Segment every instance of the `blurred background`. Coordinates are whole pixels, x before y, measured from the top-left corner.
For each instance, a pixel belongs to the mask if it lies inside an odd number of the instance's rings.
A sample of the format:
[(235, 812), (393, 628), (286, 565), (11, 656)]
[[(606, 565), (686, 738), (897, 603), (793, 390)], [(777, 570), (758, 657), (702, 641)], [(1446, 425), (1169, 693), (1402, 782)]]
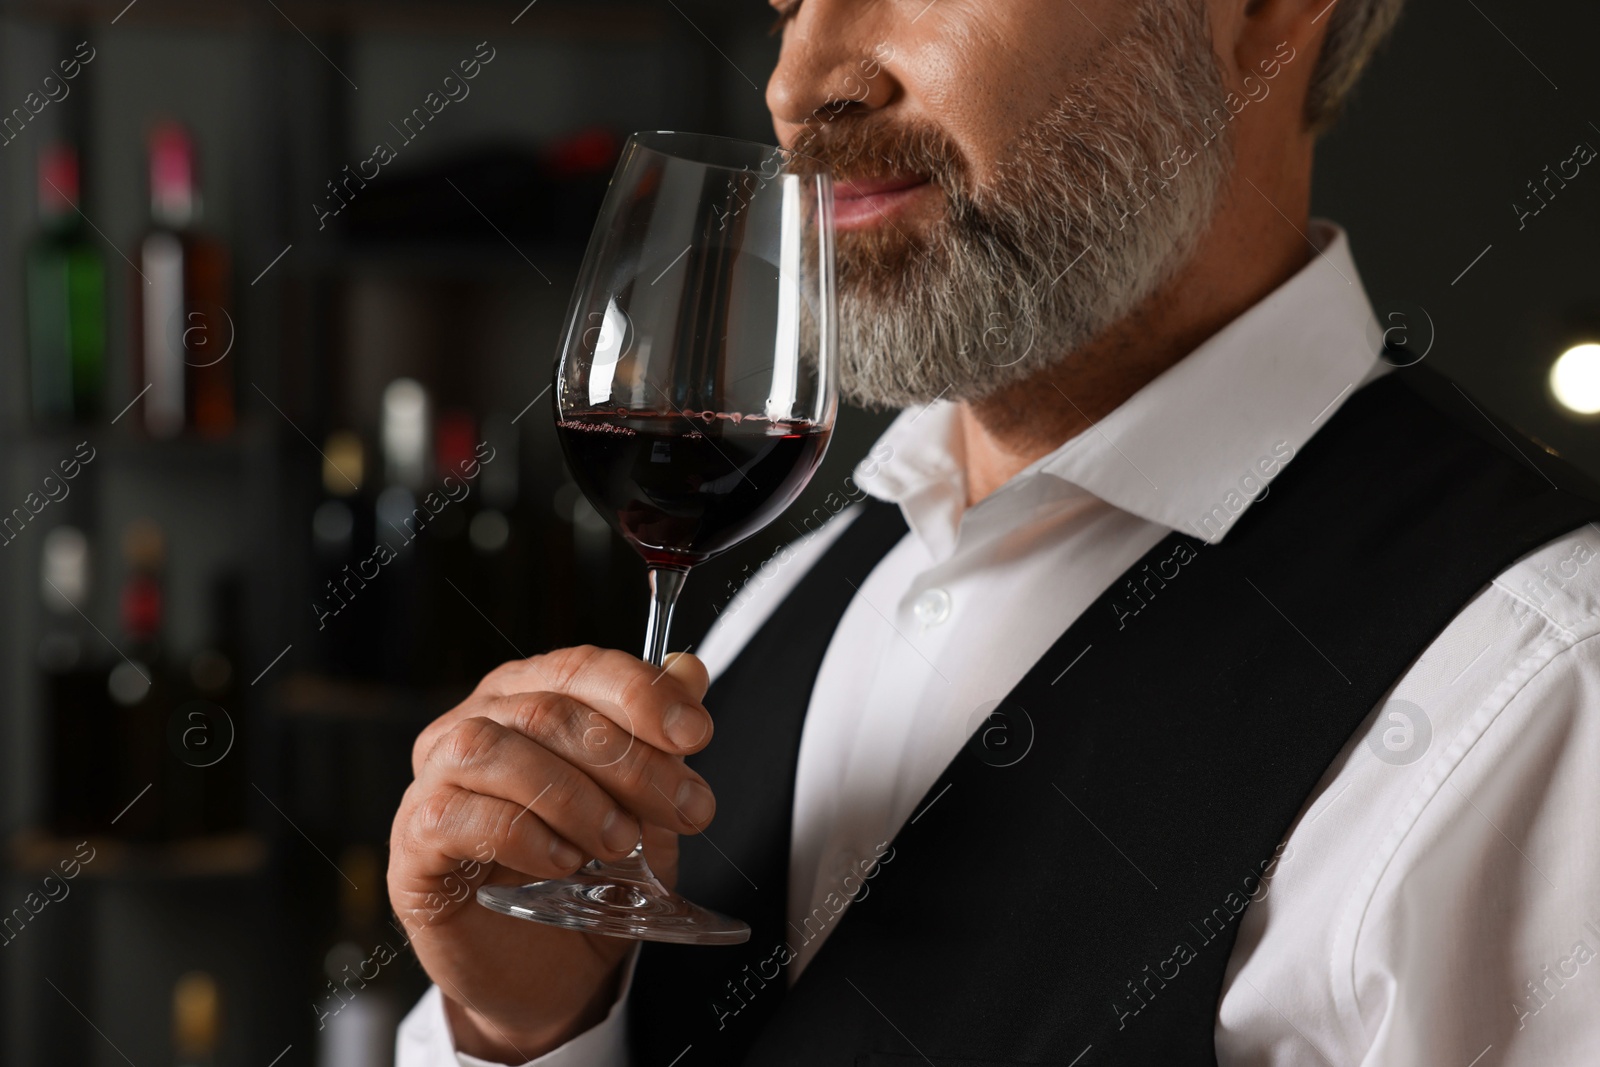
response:
[[(760, 0), (345, 0), (148, 0), (72, 3), (0, 3), (0, 1055), (5, 1064), (378, 1064), (391, 1060), (393, 1027), (427, 982), (390, 922), (383, 886), (387, 834), (417, 731), (504, 659), (583, 641), (636, 650), (646, 605), (642, 565), (575, 490), (554, 441), (547, 384), (577, 266), (622, 138), (637, 128), (685, 129), (772, 140), (762, 89), (777, 49)], [(1415, 0), (1319, 158), (1316, 211), (1347, 226), (1369, 293), (1398, 340), (1456, 378), (1484, 407), (1599, 473), (1600, 346), (1600, 179), (1577, 146), (1600, 146), (1592, 52), (1600, 11), (1574, 0), (1536, 6)], [(677, 616), (673, 647), (692, 645), (749, 570), (795, 532), (785, 521), (695, 573)], [(889, 416), (846, 410), (827, 462), (796, 509), (807, 513), (841, 484)], [(468, 469), (470, 492), (441, 499), (445, 476)], [(405, 521), (434, 492), (427, 523)]]

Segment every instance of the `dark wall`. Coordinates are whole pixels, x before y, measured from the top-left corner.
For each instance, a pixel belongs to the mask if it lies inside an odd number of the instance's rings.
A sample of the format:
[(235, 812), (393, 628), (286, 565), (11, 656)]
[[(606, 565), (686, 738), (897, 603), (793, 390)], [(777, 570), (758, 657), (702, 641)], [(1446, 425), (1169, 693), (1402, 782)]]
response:
[(1583, 141), (1600, 150), (1600, 81), (1593, 59), (1593, 43), (1600, 32), (1600, 7), (1589, 3), (1515, 4), (1497, 0), (1419, 0), (1408, 5), (1395, 36), (1373, 64), (1346, 115), (1319, 150), (1314, 192), (1314, 210), (1347, 226), (1366, 287), (1381, 317), (1391, 310), (1424, 309), (1437, 334), (1428, 360), (1455, 378), (1477, 401), (1565, 454), (1592, 473), (1600, 469), (1600, 440), (1590, 423), (1563, 413), (1549, 397), (1544, 380), (1551, 361), (1574, 339), (1600, 339), (1600, 257), (1600, 171), (1589, 164), (1535, 216), (1521, 220), (1513, 204), (1538, 207), (1525, 183), (1543, 179)]

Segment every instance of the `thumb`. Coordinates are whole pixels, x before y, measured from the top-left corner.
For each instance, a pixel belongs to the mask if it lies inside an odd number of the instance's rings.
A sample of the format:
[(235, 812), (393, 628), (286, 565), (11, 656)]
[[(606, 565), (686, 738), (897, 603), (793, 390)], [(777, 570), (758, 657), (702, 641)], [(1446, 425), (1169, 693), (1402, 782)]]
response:
[(670, 675), (676, 680), (697, 700), (703, 700), (710, 683), (708, 670), (699, 658), (687, 652), (675, 652), (667, 654), (664, 658), (664, 673)]

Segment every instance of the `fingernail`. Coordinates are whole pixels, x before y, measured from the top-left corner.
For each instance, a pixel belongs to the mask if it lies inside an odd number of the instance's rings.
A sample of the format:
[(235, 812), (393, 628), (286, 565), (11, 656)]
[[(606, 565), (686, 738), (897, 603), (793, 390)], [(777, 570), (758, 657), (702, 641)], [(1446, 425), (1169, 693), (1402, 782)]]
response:
[(688, 749), (697, 746), (705, 737), (710, 725), (709, 715), (697, 708), (687, 704), (675, 704), (667, 710), (663, 718), (663, 730), (678, 747)]
[(714, 813), (715, 805), (714, 797), (707, 786), (695, 779), (688, 779), (680, 787), (677, 793), (676, 804), (684, 818), (695, 826), (700, 827), (708, 823)]
[(582, 854), (574, 847), (562, 839), (558, 838), (552, 841), (549, 852), (552, 861), (559, 868), (575, 867), (582, 859)]
[(639, 843), (640, 830), (636, 822), (618, 810), (613, 809), (606, 817), (602, 826), (602, 841), (610, 850), (624, 853), (629, 852)]

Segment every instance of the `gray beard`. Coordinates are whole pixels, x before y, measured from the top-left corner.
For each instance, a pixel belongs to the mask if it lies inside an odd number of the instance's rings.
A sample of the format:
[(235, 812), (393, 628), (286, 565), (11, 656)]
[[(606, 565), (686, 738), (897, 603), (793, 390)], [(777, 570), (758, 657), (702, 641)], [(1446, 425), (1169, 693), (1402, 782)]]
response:
[(1213, 53), (1203, 0), (1146, 0), (1134, 28), (1116, 47), (1102, 48), (1093, 73), (1018, 136), (993, 185), (968, 196), (946, 157), (912, 137), (907, 158), (937, 177), (949, 210), (919, 246), (891, 227), (838, 235), (840, 384), (844, 398), (867, 408), (895, 408), (944, 398), (976, 401), (1022, 381), (1078, 350), (1135, 309), (1184, 264), (1208, 225), (1234, 161), (1223, 78)]

